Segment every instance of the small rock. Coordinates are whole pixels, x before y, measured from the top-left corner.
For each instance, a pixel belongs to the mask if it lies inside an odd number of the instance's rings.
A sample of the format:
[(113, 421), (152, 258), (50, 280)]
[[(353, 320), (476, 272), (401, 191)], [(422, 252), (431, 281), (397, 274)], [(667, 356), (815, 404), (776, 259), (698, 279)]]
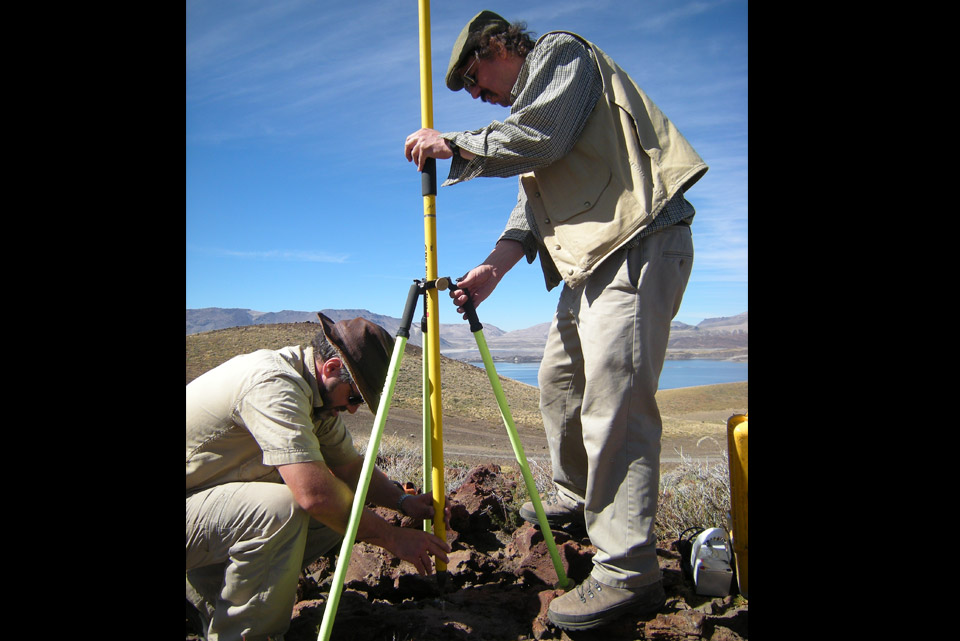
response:
[(675, 613), (667, 614), (659, 614), (652, 620), (645, 623), (644, 628), (645, 638), (650, 641), (683, 641), (693, 639), (697, 639), (701, 636), (706, 615), (695, 610), (686, 610)]
[(545, 590), (537, 594), (540, 606), (539, 612), (532, 623), (532, 634), (535, 639), (541, 639), (548, 634), (552, 636), (550, 629), (551, 624), (548, 617), (549, 604), (556, 598), (564, 593), (562, 590)]
[(743, 641), (743, 639), (740, 635), (726, 627), (716, 626), (714, 632), (710, 637), (710, 641)]
[(718, 611), (713, 600), (704, 603), (700, 605), (695, 607), (694, 609), (708, 615), (714, 614)]

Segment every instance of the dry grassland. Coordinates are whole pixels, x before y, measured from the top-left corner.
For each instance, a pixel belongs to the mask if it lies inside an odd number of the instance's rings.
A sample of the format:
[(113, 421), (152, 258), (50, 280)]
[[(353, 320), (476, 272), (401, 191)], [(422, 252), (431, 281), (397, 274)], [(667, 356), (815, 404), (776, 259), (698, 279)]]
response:
[[(664, 426), (661, 462), (668, 466), (684, 456), (707, 460), (726, 456), (726, 422), (729, 417), (747, 412), (748, 384), (744, 382), (659, 391), (657, 397)], [(467, 455), (499, 455), (512, 458), (513, 454), (490, 381), (483, 369), (441, 356), (441, 392), (445, 437), (448, 424), (452, 451)], [(317, 323), (291, 323), (230, 328), (186, 336), (186, 382), (236, 355), (260, 349), (275, 349), (289, 345), (307, 345), (319, 329)], [(408, 343), (405, 348), (396, 387), (389, 407), (391, 419), (386, 431), (416, 440), (421, 439), (421, 429), (415, 424), (422, 421), (424, 379), (421, 348)], [(546, 454), (537, 388), (509, 379), (499, 377), (509, 410), (529, 458), (543, 458)], [(365, 410), (346, 418), (349, 430), (357, 436), (370, 434), (374, 417)]]

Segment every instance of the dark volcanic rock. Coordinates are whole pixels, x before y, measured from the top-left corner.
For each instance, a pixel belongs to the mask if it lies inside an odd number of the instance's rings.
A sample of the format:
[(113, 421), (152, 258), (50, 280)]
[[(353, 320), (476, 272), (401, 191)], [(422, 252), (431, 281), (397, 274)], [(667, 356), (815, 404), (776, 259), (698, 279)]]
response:
[[(504, 480), (497, 465), (474, 467), (463, 484), (450, 497), (451, 511), (456, 514), (447, 535), (453, 549), (442, 586), (436, 576), (420, 577), (410, 563), (400, 561), (377, 546), (355, 542), (331, 634), (331, 641), (533, 641), (611, 641), (739, 641), (747, 639), (747, 601), (736, 595), (719, 598), (699, 597), (680, 569), (681, 556), (670, 542), (657, 547), (668, 602), (658, 613), (641, 618), (626, 616), (601, 628), (568, 635), (551, 624), (546, 613), (551, 601), (565, 592), (554, 588), (558, 578), (547, 545), (539, 529), (512, 514), (515, 485)], [(287, 641), (317, 641), (339, 548), (309, 566), (301, 578)], [(554, 536), (565, 573), (579, 584), (591, 572), (594, 549), (586, 535), (555, 530)], [(394, 511), (377, 509), (383, 517), (401, 523)], [(403, 526), (421, 528), (423, 523), (404, 518)], [(188, 623), (187, 639), (196, 639), (195, 632)]]

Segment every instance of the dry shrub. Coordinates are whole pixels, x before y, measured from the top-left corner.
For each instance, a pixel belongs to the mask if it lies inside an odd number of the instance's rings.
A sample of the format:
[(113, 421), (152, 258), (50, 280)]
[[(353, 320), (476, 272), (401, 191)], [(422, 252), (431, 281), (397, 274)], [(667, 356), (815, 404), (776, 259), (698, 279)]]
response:
[[(424, 487), (423, 453), (418, 443), (390, 434), (384, 434), (381, 438), (377, 454), (377, 467), (386, 474), (388, 478), (404, 483), (411, 482), (418, 490)], [(444, 489), (448, 493), (458, 488), (466, 477), (469, 468), (464, 462), (444, 460)], [(361, 437), (354, 440), (355, 447), (361, 454), (365, 454), (369, 438)]]
[[(537, 492), (541, 497), (546, 498), (556, 494), (553, 478), (552, 467), (549, 461), (544, 461), (536, 459), (528, 459), (527, 463), (529, 471)], [(518, 463), (515, 467), (503, 466), (503, 473), (513, 475), (513, 479), (517, 484), (517, 489), (514, 500), (517, 510), (525, 502), (530, 501), (530, 496)]]
[[(675, 541), (685, 529), (693, 527), (726, 527), (730, 504), (730, 490), (728, 464), (725, 458), (710, 464), (684, 455), (680, 450), (681, 463), (673, 469), (661, 475), (658, 499), (658, 512), (654, 533), (659, 541)], [(419, 489), (423, 487), (423, 461), (421, 448), (410, 441), (393, 435), (382, 435), (376, 464), (389, 478), (403, 482), (411, 482)], [(528, 460), (528, 467), (538, 493), (545, 499), (555, 493), (550, 461)], [(519, 464), (501, 466), (503, 480), (516, 482), (513, 503), (509, 506), (517, 511), (522, 504), (530, 499)], [(471, 468), (468, 464), (457, 460), (445, 460), (444, 487), (448, 493), (458, 489)], [(368, 440), (360, 437), (354, 444), (361, 453), (365, 452)]]
[[(680, 451), (681, 463), (675, 468), (661, 475), (658, 497), (658, 513), (654, 531), (658, 540), (675, 540), (688, 527), (727, 527), (727, 515), (730, 510), (730, 491), (728, 465), (725, 459), (715, 463), (707, 464), (685, 455)], [(528, 465), (537, 490), (544, 500), (556, 494), (550, 461), (529, 460)], [(516, 509), (530, 498), (519, 469), (503, 467), (504, 474), (512, 474), (517, 483), (515, 505)]]
[(726, 458), (712, 464), (695, 460), (679, 451), (681, 462), (679, 466), (661, 475), (655, 533), (659, 541), (675, 540), (687, 529), (693, 527), (707, 528), (727, 526), (727, 516), (730, 510), (730, 489), (729, 470)]

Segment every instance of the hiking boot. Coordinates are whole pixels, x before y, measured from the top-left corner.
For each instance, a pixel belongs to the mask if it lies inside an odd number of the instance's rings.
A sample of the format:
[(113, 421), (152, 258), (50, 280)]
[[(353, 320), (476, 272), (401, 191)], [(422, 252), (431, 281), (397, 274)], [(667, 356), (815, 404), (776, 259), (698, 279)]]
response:
[(653, 614), (665, 604), (665, 594), (661, 581), (641, 588), (617, 588), (600, 583), (592, 577), (588, 577), (583, 583), (550, 603), (547, 616), (553, 624), (565, 630), (583, 630), (601, 626), (627, 614), (637, 617)]
[[(571, 524), (585, 528), (584, 509), (582, 503), (571, 507), (567, 502), (563, 502), (554, 494), (546, 499), (541, 499), (542, 506), (547, 520), (551, 526), (560, 528), (567, 524)], [(539, 526), (538, 516), (532, 502), (525, 502), (519, 510), (519, 515), (525, 520)]]

